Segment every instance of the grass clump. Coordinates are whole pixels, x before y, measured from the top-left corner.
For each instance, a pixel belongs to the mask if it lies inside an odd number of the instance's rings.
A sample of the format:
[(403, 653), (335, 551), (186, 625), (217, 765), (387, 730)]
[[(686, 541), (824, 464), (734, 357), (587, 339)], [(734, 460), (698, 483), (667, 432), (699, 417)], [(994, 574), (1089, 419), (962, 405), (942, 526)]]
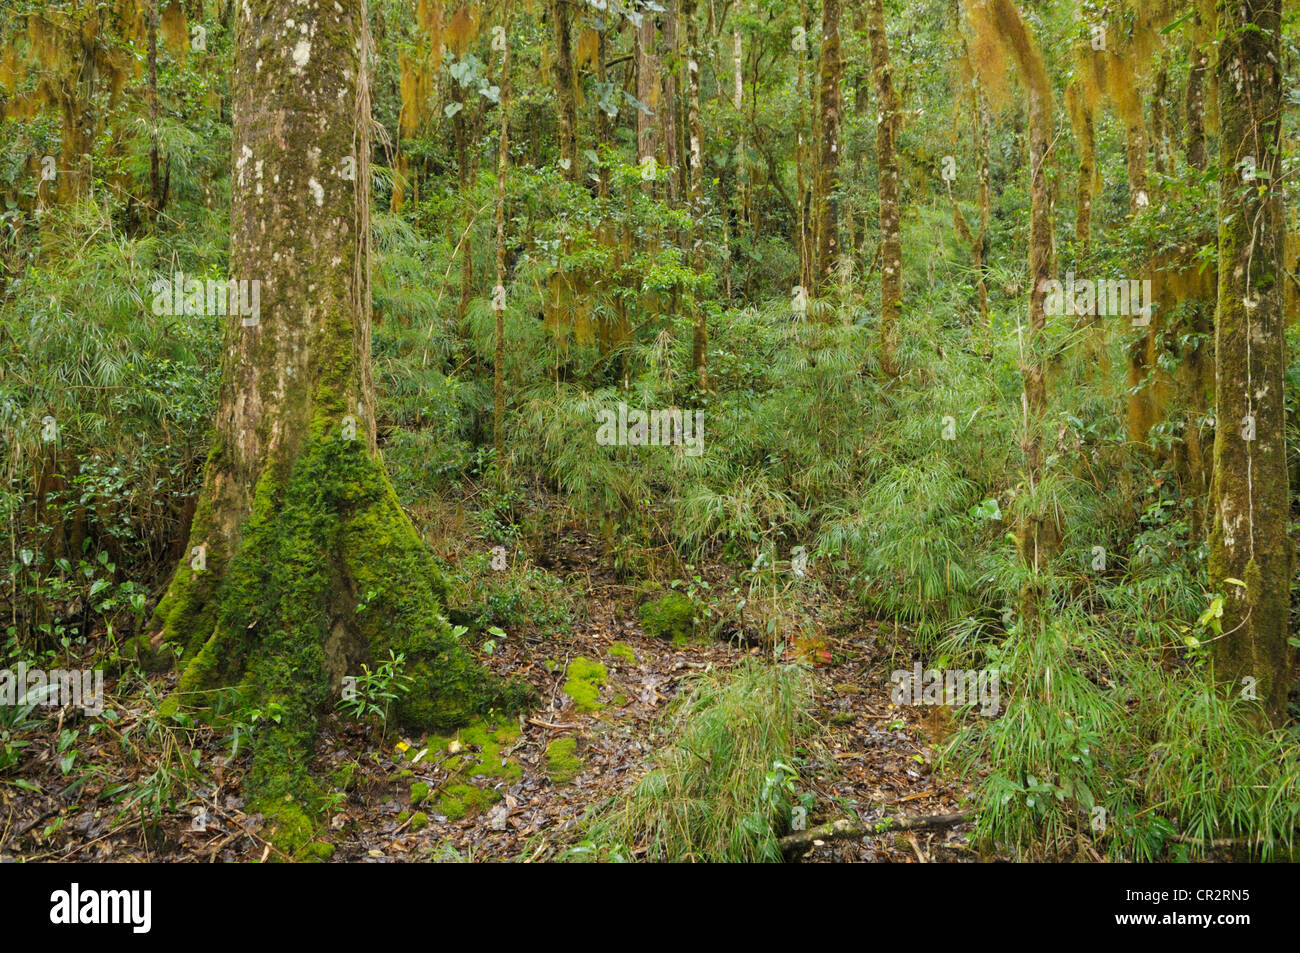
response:
[(752, 862), (781, 860), (778, 837), (787, 830), (796, 795), (797, 773), (792, 766), (802, 746), (812, 737), (812, 686), (807, 668), (801, 665), (776, 666), (749, 659), (731, 673), (704, 674), (674, 712), (673, 741), (658, 754), (656, 767), (637, 785), (589, 824), (589, 839), (579, 851), (595, 851), (601, 855), (631, 858), (633, 845), (644, 844), (646, 861)]

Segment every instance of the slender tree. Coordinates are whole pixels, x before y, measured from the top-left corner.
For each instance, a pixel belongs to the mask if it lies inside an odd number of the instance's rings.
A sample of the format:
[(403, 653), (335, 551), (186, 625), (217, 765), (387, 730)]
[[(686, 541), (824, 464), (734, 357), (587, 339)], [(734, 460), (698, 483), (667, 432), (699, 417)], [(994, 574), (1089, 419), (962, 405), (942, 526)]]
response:
[(1292, 552), (1287, 530), (1290, 500), (1285, 443), (1286, 360), (1282, 254), (1285, 229), (1281, 189), (1280, 137), (1282, 126), (1281, 0), (1224, 0), (1219, 5), (1221, 43), (1217, 62), (1220, 96), (1219, 282), (1215, 342), (1217, 421), (1214, 455), (1209, 567), (1212, 584), (1224, 594), (1223, 636), (1211, 643), (1216, 676), (1245, 698), (1258, 697), (1262, 715), (1279, 725), (1285, 716), (1289, 681), (1289, 595), (1292, 578)]
[(880, 368), (885, 377), (896, 377), (899, 371), (897, 360), (898, 328), (902, 294), (901, 232), (899, 197), (899, 167), (896, 142), (900, 123), (900, 104), (893, 84), (882, 0), (867, 0), (868, 30), (873, 75), (877, 100), (877, 141), (879, 196), (881, 282), (880, 335)]
[(820, 289), (835, 267), (838, 250), (838, 212), (835, 194), (838, 184), (840, 127), (843, 111), (842, 87), (844, 74), (844, 62), (840, 32), (841, 0), (824, 0), (822, 16), (822, 48), (820, 70), (820, 151), (814, 190), (815, 228), (815, 290)]

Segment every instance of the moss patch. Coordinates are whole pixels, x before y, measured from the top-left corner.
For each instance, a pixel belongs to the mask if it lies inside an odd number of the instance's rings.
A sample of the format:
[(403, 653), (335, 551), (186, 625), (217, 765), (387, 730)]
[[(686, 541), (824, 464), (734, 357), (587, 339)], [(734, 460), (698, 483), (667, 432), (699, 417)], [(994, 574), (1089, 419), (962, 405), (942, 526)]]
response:
[(600, 687), (607, 682), (608, 672), (604, 665), (579, 655), (569, 663), (568, 676), (562, 691), (571, 697), (579, 711), (592, 712), (600, 709), (599, 697)]
[[(430, 736), (425, 741), (431, 762), (437, 763), (454, 776), (452, 781), (441, 788), (427, 801), (430, 810), (451, 820), (456, 820), (501, 800), (502, 795), (494, 786), (508, 787), (522, 778), (522, 766), (506, 757), (506, 752), (520, 737), (518, 726), (512, 722), (497, 722), (480, 720), (450, 735)], [(489, 779), (483, 787), (471, 782), (476, 778)]]
[(429, 736), (425, 742), (432, 760), (447, 756), (441, 763), (442, 768), (467, 779), (484, 776), (513, 783), (522, 778), (522, 769), (519, 764), (505, 757), (504, 752), (519, 739), (518, 726), (511, 722), (498, 723), (479, 721), (447, 736)]
[(576, 755), (576, 740), (572, 738), (560, 738), (551, 742), (546, 750), (547, 775), (555, 785), (567, 784), (583, 770), (584, 762)]
[(423, 812), (416, 812), (411, 818), (410, 830), (414, 831), (418, 831), (427, 827), (429, 820), (427, 815)]
[(617, 642), (610, 645), (607, 651), (608, 657), (629, 664), (636, 664), (637, 660), (635, 652), (628, 644)]
[(417, 782), (411, 786), (410, 793), (410, 802), (413, 806), (417, 806), (421, 804), (428, 798), (430, 791), (429, 785), (424, 782)]
[(437, 804), (437, 811), (449, 820), (458, 820), (472, 811), (479, 810), (492, 804), (501, 799), (500, 793), (494, 790), (488, 790), (469, 783), (454, 783), (442, 788)]
[(683, 644), (689, 639), (694, 629), (695, 607), (689, 598), (679, 593), (668, 593), (660, 598), (643, 604), (637, 611), (646, 635), (655, 638), (671, 639), (675, 644)]

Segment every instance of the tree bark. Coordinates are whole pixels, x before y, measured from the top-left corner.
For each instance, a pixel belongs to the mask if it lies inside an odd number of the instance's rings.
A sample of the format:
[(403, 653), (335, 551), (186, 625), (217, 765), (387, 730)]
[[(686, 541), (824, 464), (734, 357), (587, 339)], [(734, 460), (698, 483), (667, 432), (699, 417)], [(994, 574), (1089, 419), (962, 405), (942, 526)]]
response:
[(575, 93), (576, 83), (574, 71), (571, 37), (572, 27), (572, 14), (568, 0), (550, 0), (550, 12), (553, 28), (552, 73), (556, 97), (559, 148), (564, 175), (571, 182), (581, 182), (577, 144), (577, 118)]
[(286, 831), (301, 830), (318, 804), (309, 771), (319, 712), (332, 702), (343, 675), (392, 652), (402, 653), (414, 687), (397, 705), (398, 716), (412, 723), (452, 727), (493, 705), (506, 708), (525, 696), (489, 678), (458, 644), (441, 613), (445, 590), (428, 550), (400, 506), (377, 451), (370, 365), (369, 206), (370, 114), (365, 0), (341, 0), (306, 10), (292, 0), (243, 0), (235, 17), (232, 198), (230, 274), (235, 281), (260, 281), (260, 312), (228, 316), (214, 437), (186, 553), (156, 613), (153, 644), (179, 644), (185, 663), (179, 686), (189, 700), (207, 700), (214, 689), (235, 686), (246, 704), (276, 715), (258, 725), (247, 784), (251, 800)]
[[(687, 95), (688, 171), (687, 179), (689, 206), (692, 224), (688, 238), (688, 257), (694, 268), (703, 266), (701, 250), (702, 241), (698, 222), (704, 212), (702, 149), (703, 135), (701, 123), (699, 90), (700, 56), (696, 10), (696, 0), (680, 0), (680, 23), (685, 32), (683, 46), (683, 66)], [(692, 347), (692, 365), (696, 374), (698, 388), (703, 390), (708, 388), (707, 362), (708, 350), (708, 334), (705, 309), (697, 302), (693, 302), (694, 316)]]
[(822, 49), (820, 71), (820, 151), (815, 188), (816, 239), (815, 294), (819, 294), (821, 288), (833, 274), (839, 249), (838, 236), (838, 211), (834, 193), (838, 185), (839, 133), (843, 109), (842, 87), (844, 64), (840, 32), (841, 0), (824, 0), (822, 19)]
[(1225, 0), (1218, 5), (1222, 40), (1217, 66), (1220, 94), (1219, 284), (1215, 342), (1217, 421), (1214, 457), (1209, 568), (1212, 585), (1225, 596), (1221, 636), (1212, 643), (1214, 675), (1238, 697), (1258, 696), (1260, 718), (1280, 725), (1285, 717), (1289, 682), (1288, 625), (1292, 554), (1287, 531), (1289, 492), (1285, 440), (1286, 363), (1282, 255), (1285, 226), (1281, 190), (1280, 134), (1282, 125), (1281, 0)]
[(494, 447), (498, 472), (504, 474), (507, 466), (504, 435), (505, 398), (505, 303), (506, 261), (505, 226), (506, 184), (509, 168), (510, 43), (509, 34), (510, 19), (509, 0), (507, 0), (505, 18), (505, 40), (500, 70), (500, 124), (498, 146), (496, 207), (496, 284), (493, 290), (493, 308), (495, 316), (493, 378), (494, 410), (493, 415)]
[(878, 157), (881, 278), (880, 342), (879, 358), (881, 373), (888, 378), (896, 377), (899, 372), (897, 361), (898, 327), (902, 296), (900, 211), (899, 204), (899, 170), (896, 141), (900, 121), (898, 96), (893, 85), (882, 0), (867, 0), (868, 29), (878, 113), (877, 132), (877, 151)]

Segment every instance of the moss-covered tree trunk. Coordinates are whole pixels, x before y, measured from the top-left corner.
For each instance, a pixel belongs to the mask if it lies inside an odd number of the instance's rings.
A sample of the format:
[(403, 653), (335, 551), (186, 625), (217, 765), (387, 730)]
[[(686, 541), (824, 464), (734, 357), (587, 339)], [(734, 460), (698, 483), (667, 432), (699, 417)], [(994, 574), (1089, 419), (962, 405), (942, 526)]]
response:
[(441, 612), (445, 590), (428, 551), (399, 504), (376, 448), (373, 391), (369, 368), (369, 100), (364, 0), (303, 5), (292, 0), (243, 0), (235, 16), (232, 201), (230, 274), (236, 281), (260, 281), (260, 314), (228, 317), (215, 432), (188, 549), (155, 616), (155, 645), (166, 640), (182, 649), (181, 690), (202, 701), (214, 689), (236, 685), (246, 703), (262, 711), (248, 784), (254, 802), (280, 813), (313, 809), (308, 771), (319, 714), (333, 704), (342, 676), (393, 652), (404, 654), (415, 685), (398, 710), (408, 720), (442, 726), (461, 724), (486, 705), (506, 706), (513, 700), (458, 646)]
[(879, 360), (881, 372), (887, 378), (896, 377), (899, 371), (897, 363), (898, 325), (902, 299), (900, 210), (899, 201), (899, 167), (896, 144), (900, 117), (899, 101), (892, 79), (882, 0), (868, 0), (868, 34), (878, 111), (877, 136), (881, 270), (881, 295)]
[(1265, 716), (1277, 725), (1285, 716), (1289, 679), (1288, 619), (1292, 556), (1287, 530), (1289, 492), (1285, 448), (1285, 352), (1282, 259), (1284, 233), (1280, 148), (1282, 109), (1281, 0), (1227, 0), (1218, 4), (1222, 40), (1217, 65), (1220, 94), (1219, 282), (1215, 342), (1217, 424), (1214, 448), (1209, 570), (1213, 586), (1224, 594), (1223, 636), (1212, 643), (1215, 675), (1246, 700), (1256, 695)]

